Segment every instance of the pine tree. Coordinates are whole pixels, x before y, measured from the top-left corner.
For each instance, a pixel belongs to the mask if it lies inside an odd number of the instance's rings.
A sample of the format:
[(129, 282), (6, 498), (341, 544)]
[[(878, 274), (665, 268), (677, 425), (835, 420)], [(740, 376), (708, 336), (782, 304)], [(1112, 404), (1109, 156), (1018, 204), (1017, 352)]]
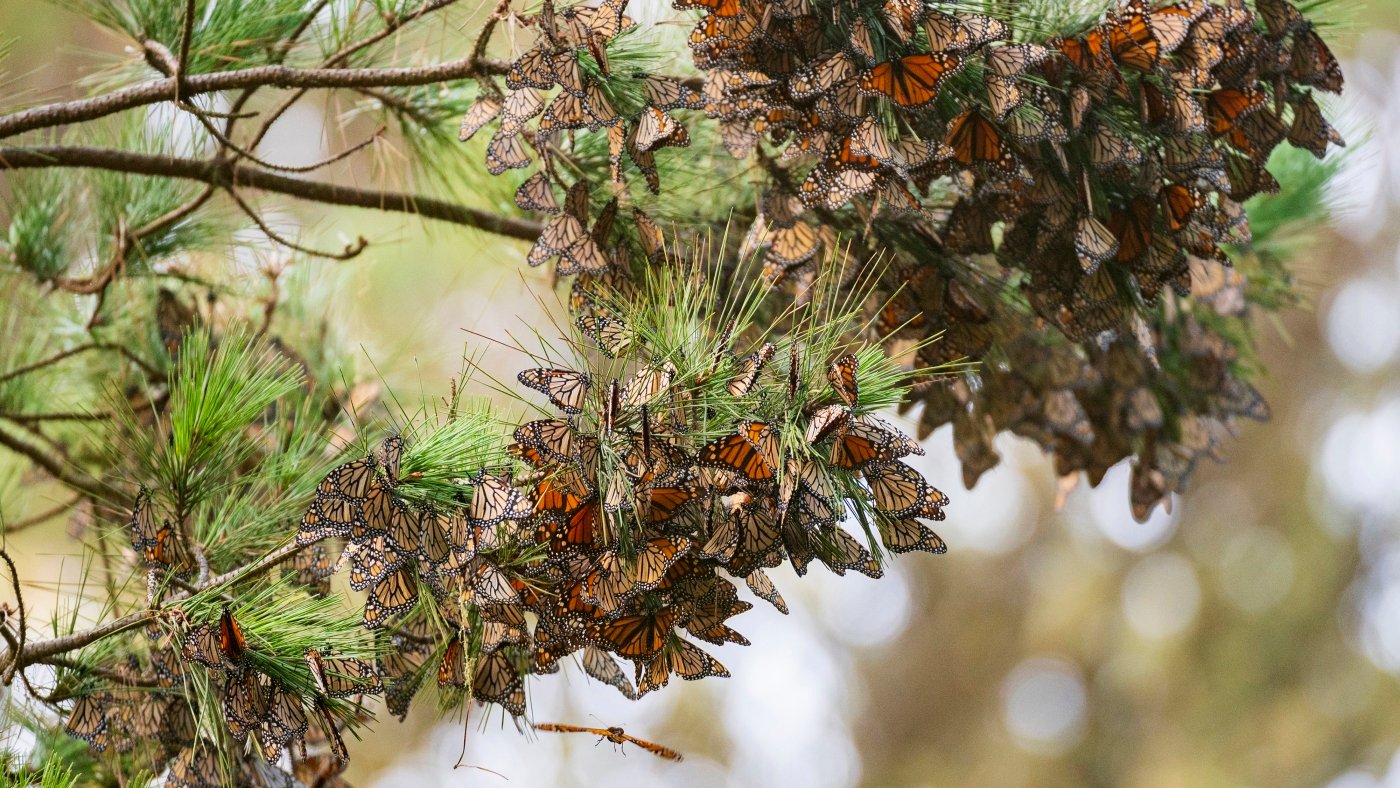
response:
[[(9, 713), (39, 737), (34, 754), (7, 764), (8, 781), (49, 785), (166, 774), (171, 785), (334, 783), (348, 758), (344, 730), (381, 731), (366, 697), (380, 694), (398, 718), (435, 683), (442, 708), (526, 713), (524, 678), (573, 663), (629, 697), (729, 671), (694, 642), (749, 644), (727, 621), (747, 609), (735, 583), (787, 612), (765, 570), (783, 563), (879, 577), (893, 554), (948, 549), (926, 522), (942, 520), (950, 500), (903, 459), (924, 450), (877, 412), (919, 407), (919, 437), (951, 422), (967, 486), (999, 461), (992, 440), (1006, 430), (1041, 444), (1067, 485), (1130, 461), (1134, 513), (1142, 519), (1223, 454), (1235, 420), (1268, 418), (1250, 348), (1259, 318), (1299, 301), (1287, 266), (1290, 234), (1317, 217), (1338, 136), (1317, 101), (1343, 86), (1318, 7), (1307, 18), (1284, 0), (1093, 4), (683, 0), (676, 15), (697, 22), (683, 43), (672, 26), (629, 19), (626, 2), (524, 9), (502, 0), (483, 19), (454, 0), (84, 1), (86, 16), (130, 44), (131, 56), (84, 81), (88, 97), (9, 108), (0, 118), (0, 168), (8, 174), (0, 373), (0, 446), (68, 490), (91, 560), (71, 605), (45, 629), (28, 615), (16, 566), (5, 552), (14, 598), (0, 607), (3, 683), (26, 688)], [(380, 402), (315, 316), (313, 259), (353, 261), (377, 238), (321, 247), (267, 217), (296, 202), (413, 214), (532, 244), (525, 261), (569, 282), (570, 323), (511, 343), (534, 366), (499, 382), (466, 362), (447, 392)], [(338, 101), (342, 130), (367, 115), (379, 129), (320, 162), (289, 167), (264, 142), (274, 125), (311, 90)], [(395, 145), (411, 172), (354, 187), (322, 174)], [(224, 262), (251, 232), (286, 256), (252, 280)], [(482, 403), (487, 390), (517, 398), (539, 418), (511, 424)], [(25, 671), (44, 664), (54, 676), (40, 688)]]

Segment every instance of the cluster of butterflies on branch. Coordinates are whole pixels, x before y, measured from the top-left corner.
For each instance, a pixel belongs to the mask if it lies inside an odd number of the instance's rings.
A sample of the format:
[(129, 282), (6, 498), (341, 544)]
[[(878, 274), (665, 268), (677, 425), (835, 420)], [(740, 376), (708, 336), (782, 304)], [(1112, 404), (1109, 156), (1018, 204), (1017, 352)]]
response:
[[(1247, 248), (1251, 240), (1244, 201), (1280, 188), (1264, 165), (1283, 141), (1320, 157), (1344, 141), (1323, 115), (1315, 94), (1341, 92), (1341, 66), (1313, 24), (1286, 0), (1188, 0), (1158, 6), (1147, 0), (1122, 0), (1076, 35), (1047, 36), (1011, 14), (1003, 18), (905, 0), (677, 0), (676, 8), (704, 12), (688, 38), (701, 81), (647, 74), (609, 74), (607, 47), (632, 26), (622, 1), (567, 9), (562, 27), (548, 2), (537, 18), (541, 39), (512, 65), (504, 100), (486, 96), (463, 122), (464, 137), (503, 111), (500, 136), (518, 133), (531, 116), (507, 109), (512, 102), (545, 114), (536, 133), (542, 166), (516, 193), (520, 207), (554, 215), (529, 258), (534, 265), (558, 258), (560, 274), (615, 280), (626, 277), (635, 258), (628, 243), (614, 243), (615, 196), (590, 229), (585, 179), (561, 173), (550, 156), (562, 136), (607, 131), (613, 181), (623, 181), (623, 153), (630, 153), (656, 191), (655, 163), (636, 160), (635, 136), (647, 151), (691, 140), (673, 111), (699, 108), (719, 124), (722, 143), (736, 158), (757, 160), (765, 187), (748, 212), (755, 218), (740, 251), (763, 254), (767, 279), (808, 281), (817, 260), (848, 243), (889, 266), (876, 333), (909, 342), (942, 335), (918, 354), (920, 365), (1013, 355), (1006, 342), (1031, 334), (1051, 349), (1022, 353), (1010, 370), (987, 364), (981, 374), (1004, 380), (962, 392), (929, 390), (920, 436), (958, 417), (961, 449), (970, 481), (996, 461), (989, 437), (1008, 429), (1037, 439), (1066, 475), (1088, 470), (1092, 482), (1125, 457), (1136, 457), (1134, 509), (1140, 517), (1181, 490), (1200, 456), (1215, 456), (1235, 417), (1266, 417), (1268, 408), (1235, 368), (1238, 340), (1191, 312), (1244, 291), (1225, 248)], [(1133, 402), (1109, 402), (1091, 391), (1126, 374), (1104, 368), (1111, 344), (1131, 355)], [(655, 223), (634, 205), (632, 236), (648, 261), (665, 253)], [(1161, 371), (1160, 358), (1176, 355), (1209, 374), (1182, 377)], [(1071, 376), (1038, 365), (1047, 355), (1078, 368)], [(623, 101), (627, 80), (644, 83), (644, 100)], [(547, 112), (542, 99), (523, 96), (560, 87)], [(995, 401), (991, 398), (1024, 393), (1026, 408)], [(563, 208), (553, 195), (574, 179)]]
[[(221, 749), (234, 755), (231, 778), (239, 784), (292, 788), (297, 785), (335, 785), (349, 757), (341, 733), (343, 724), (331, 710), (331, 700), (380, 693), (384, 685), (374, 666), (364, 660), (324, 656), (314, 648), (303, 654), (314, 691), (309, 699), (258, 668), (255, 650), (233, 612), (226, 606), (216, 622), (186, 626), (181, 636), (152, 625), (146, 629), (150, 672), (143, 672), (137, 656), (131, 654), (111, 686), (79, 696), (65, 722), (65, 732), (88, 743), (95, 753), (112, 749), (119, 754), (146, 759), (147, 767), (166, 773), (166, 784), (183, 788), (214, 788), (228, 784), (217, 759)], [(201, 732), (198, 694), (188, 692), (189, 666), (202, 666), (219, 701), (215, 718), (224, 725), (215, 737)], [(292, 770), (278, 768), (285, 752)], [(234, 743), (230, 748), (219, 747), (224, 734)], [(308, 721), (307, 699), (315, 726)], [(251, 739), (255, 747), (243, 747)]]
[[(178, 637), (152, 630), (149, 657), (159, 687), (175, 688), (192, 665), (201, 668), (220, 702), (217, 713), (250, 781), (275, 785), (279, 775), (312, 773), (334, 778), (348, 758), (330, 703), (383, 693), (390, 713), (401, 718), (435, 667), (439, 691), (526, 714), (525, 677), (556, 672), (573, 655), (586, 673), (632, 699), (666, 686), (673, 675), (688, 680), (730, 673), (698, 644), (749, 643), (726, 622), (751, 608), (737, 593), (738, 581), (786, 614), (787, 606), (766, 570), (788, 562), (800, 576), (816, 561), (839, 575), (852, 570), (878, 579), (882, 553), (946, 552), (945, 543), (920, 520), (942, 520), (949, 499), (901, 459), (923, 452), (915, 441), (876, 415), (861, 393), (862, 359), (889, 364), (880, 352), (844, 353), (828, 364), (812, 364), (793, 347), (784, 366), (770, 342), (745, 355), (730, 351), (730, 328), (713, 338), (713, 356), (704, 371), (648, 356), (625, 380), (605, 377), (614, 357), (634, 344), (635, 332), (618, 317), (581, 316), (577, 326), (599, 351), (582, 355), (586, 368), (532, 368), (518, 374), (520, 384), (544, 395), (559, 415), (519, 425), (505, 464), (460, 480), (457, 503), (432, 507), (410, 503), (402, 493), (404, 438), (391, 435), (370, 453), (332, 469), (320, 482), (296, 532), (299, 549), (285, 564), (285, 572), (315, 594), (329, 594), (331, 577), (343, 571), (351, 589), (367, 592), (362, 621), (378, 643), (370, 660), (307, 651), (305, 660), (313, 693), (301, 694), (267, 672), (256, 631), (249, 635), (227, 606), (216, 621), (183, 624)], [(199, 751), (189, 700), (172, 693), (138, 693), (140, 713), (132, 712), (123, 690), (103, 690), (82, 696), (68, 721), (68, 731), (98, 748), (156, 737), (175, 785), (203, 785), (182, 779), (179, 764)], [(131, 517), (132, 542), (151, 566), (148, 532), (159, 519), (144, 490)], [(715, 391), (731, 407), (716, 414)], [(854, 515), (860, 526), (853, 532), (840, 524)], [(665, 758), (676, 753), (644, 742)]]

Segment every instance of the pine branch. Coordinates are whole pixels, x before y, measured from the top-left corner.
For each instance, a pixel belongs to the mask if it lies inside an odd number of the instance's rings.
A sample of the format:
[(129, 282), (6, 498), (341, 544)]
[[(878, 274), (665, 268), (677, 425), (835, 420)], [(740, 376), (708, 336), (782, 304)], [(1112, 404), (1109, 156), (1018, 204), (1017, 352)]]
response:
[(184, 82), (182, 90), (178, 77), (171, 77), (121, 89), (91, 98), (50, 104), (0, 116), (0, 139), (28, 131), (93, 120), (126, 110), (175, 98), (177, 89), (183, 98), (220, 91), (264, 87), (295, 88), (341, 88), (414, 86), (487, 75), (501, 75), (508, 71), (509, 63), (469, 57), (432, 66), (389, 68), (327, 68), (307, 69), (276, 65), (190, 76)]
[(320, 203), (416, 214), (425, 217), (476, 228), (499, 235), (530, 241), (537, 238), (543, 228), (536, 222), (514, 218), (429, 197), (298, 179), (219, 159), (205, 160), (97, 148), (60, 146), (39, 146), (31, 148), (0, 147), (0, 170), (64, 167), (93, 168), (143, 175), (183, 178), (223, 188), (246, 187), (282, 194)]
[(9, 675), (35, 663), (48, 662), (59, 655), (82, 649), (102, 639), (129, 631), (158, 619), (177, 604), (197, 594), (260, 575), (276, 566), (311, 544), (302, 544), (292, 541), (245, 566), (213, 577), (194, 586), (192, 590), (178, 593), (169, 597), (161, 608), (141, 610), (118, 618), (88, 630), (28, 644), (12, 652), (4, 669)]

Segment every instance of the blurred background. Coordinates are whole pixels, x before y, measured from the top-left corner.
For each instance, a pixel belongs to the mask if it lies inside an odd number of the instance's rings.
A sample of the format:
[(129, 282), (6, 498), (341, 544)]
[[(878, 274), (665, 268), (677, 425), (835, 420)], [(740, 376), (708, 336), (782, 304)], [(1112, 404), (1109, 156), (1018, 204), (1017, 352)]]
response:
[[(422, 703), (402, 727), (390, 720), (353, 748), (350, 781), (357, 785), (630, 785), (1324, 785), (1345, 788), (1400, 784), (1400, 2), (1385, 0), (1355, 12), (1356, 23), (1329, 38), (1344, 58), (1348, 89), (1334, 110), (1349, 147), (1331, 191), (1332, 219), (1300, 236), (1295, 268), (1308, 305), (1258, 329), (1260, 359), (1271, 374), (1259, 384), (1274, 409), (1271, 424), (1246, 424), (1225, 465), (1203, 467), (1190, 493), (1143, 525), (1129, 515), (1126, 469), (1111, 473), (1099, 489), (1076, 488), (1057, 511), (1054, 471), (1032, 445), (1003, 435), (1003, 463), (970, 492), (961, 488), (949, 427), (930, 438), (922, 470), (954, 500), (940, 532), (951, 546), (947, 556), (915, 554), (894, 562), (883, 580), (773, 572), (793, 613), (784, 617), (762, 602), (735, 624), (755, 644), (715, 650), (734, 677), (674, 686), (633, 703), (571, 669), (531, 685), (532, 720), (623, 728), (686, 753), (678, 765), (580, 735), (522, 734), (498, 717), (442, 720)], [(364, 212), (279, 217), (324, 240), (366, 236), (377, 242), (350, 264), (315, 263), (307, 279), (344, 346), (360, 349), (361, 377), (376, 371), (400, 395), (443, 394), (467, 351), (498, 377), (513, 376), (523, 359), (468, 332), (526, 334), (564, 312), (542, 275), (521, 265), (525, 248), (468, 231)], [(8, 66), (24, 87), (59, 92), (120, 46), (60, 7), (28, 0), (0, 0), (0, 29), (17, 38)], [(57, 519), (8, 535), (40, 613), (56, 598), (54, 582), (78, 565), (79, 551)], [(330, 108), (307, 98), (261, 149), (280, 162), (313, 161), (354, 133), (324, 127)], [(13, 473), (0, 478), (4, 515), (12, 521), (63, 503), (53, 488)], [(393, 180), (393, 172), (353, 170), (338, 177)]]

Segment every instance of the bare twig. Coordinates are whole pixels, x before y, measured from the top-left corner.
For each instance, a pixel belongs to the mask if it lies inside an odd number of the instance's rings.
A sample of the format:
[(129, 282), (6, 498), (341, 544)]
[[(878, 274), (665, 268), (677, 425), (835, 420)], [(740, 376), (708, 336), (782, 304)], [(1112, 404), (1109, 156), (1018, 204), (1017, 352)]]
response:
[(27, 458), (55, 478), (68, 486), (86, 493), (96, 498), (108, 500), (121, 497), (115, 490), (84, 472), (76, 468), (69, 467), (31, 444), (4, 431), (0, 431), (0, 445), (13, 451)]
[(151, 376), (160, 376), (160, 372), (148, 363), (140, 358), (123, 346), (111, 343), (90, 343), (71, 348), (39, 361), (11, 370), (0, 375), (0, 384), (10, 380), (53, 365), (78, 354), (93, 350), (113, 350), (119, 352), (135, 363)]
[(190, 60), (189, 56), (194, 30), (195, 0), (185, 0), (179, 54), (176, 68), (173, 75), (176, 79), (175, 101), (182, 102), (184, 92), (183, 87), (187, 74)]
[(0, 412), (0, 418), (20, 423), (30, 423), (50, 421), (96, 421), (107, 420), (113, 417), (111, 413), (90, 413), (68, 412), (38, 413), (14, 413)]
[(55, 656), (77, 650), (103, 639), (144, 625), (166, 614), (179, 603), (196, 594), (260, 575), (276, 566), (314, 542), (302, 545), (292, 541), (243, 567), (209, 578), (205, 582), (197, 584), (194, 591), (180, 592), (169, 597), (161, 608), (141, 610), (118, 618), (88, 630), (29, 644), (17, 653), (18, 659), (12, 658), (10, 663), (19, 669), (35, 663), (48, 662)]
[(433, 198), (298, 179), (227, 161), (194, 159), (87, 147), (38, 146), (32, 148), (0, 147), (0, 170), (59, 167), (84, 167), (139, 174), (190, 179), (225, 188), (236, 185), (284, 194), (315, 202), (408, 213), (476, 228), (503, 236), (533, 241), (543, 229), (537, 222), (510, 217)]
[(268, 238), (276, 243), (311, 256), (343, 261), (356, 257), (367, 247), (368, 242), (363, 236), (359, 236), (354, 244), (347, 244), (342, 252), (333, 252), (305, 246), (284, 237), (272, 229), (253, 208), (238, 193), (236, 189), (230, 188), (228, 193), (238, 206), (259, 228)]
[[(407, 24), (427, 14), (458, 2), (458, 0), (428, 0), (416, 10), (406, 15), (393, 16), (386, 19), (384, 27), (374, 34), (344, 47), (326, 59), (320, 67), (327, 69), (341, 66), (356, 53), (385, 39)], [(253, 136), (250, 144), (253, 148), (262, 141), (275, 123), (298, 101), (305, 95), (309, 88), (304, 88), (288, 96), (269, 113)], [(473, 55), (472, 62), (487, 62)]]
[[(190, 76), (185, 80), (185, 97), (207, 93), (264, 86), (286, 88), (348, 88), (422, 85), (477, 76), (507, 73), (510, 64), (498, 61), (464, 58), (430, 66), (387, 68), (326, 68), (310, 69), (273, 65)], [(86, 121), (169, 99), (176, 87), (176, 78), (169, 77), (121, 89), (90, 98), (50, 104), (0, 116), (0, 139), (27, 131)]]
[(80, 500), (81, 495), (66, 503), (63, 503), (30, 516), (11, 522), (5, 523), (3, 531), (7, 534), (17, 532), (48, 521), (70, 509)]
[(13, 651), (9, 662), (0, 678), (0, 682), (5, 686), (9, 686), (13, 679), (16, 672), (21, 669), (20, 660), (24, 652), (25, 646), (27, 627), (24, 605), (17, 567), (7, 551), (0, 547), (0, 558), (7, 564), (10, 574), (11, 582), (16, 599), (18, 620), (16, 628), (17, 634), (17, 643), (13, 645)]

